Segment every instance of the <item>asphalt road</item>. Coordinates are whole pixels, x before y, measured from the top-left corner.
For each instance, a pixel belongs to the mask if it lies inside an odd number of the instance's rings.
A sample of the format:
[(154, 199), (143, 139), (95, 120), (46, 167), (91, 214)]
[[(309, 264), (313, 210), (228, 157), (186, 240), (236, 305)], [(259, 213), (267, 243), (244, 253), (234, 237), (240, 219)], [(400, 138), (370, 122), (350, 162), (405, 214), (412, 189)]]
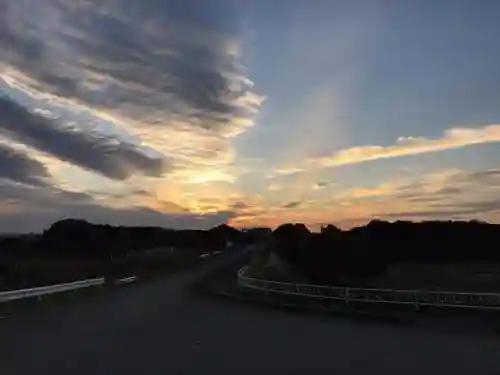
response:
[[(45, 310), (41, 313), (34, 311), (0, 321), (0, 374), (96, 375), (161, 374), (260, 374), (349, 374), (500, 374), (500, 338), (475, 335), (464, 335), (420, 330), (410, 327), (332, 317), (328, 318), (288, 313), (269, 309), (255, 308), (198, 297), (189, 291), (188, 286), (205, 272), (206, 267), (160, 280), (134, 285), (114, 293), (107, 293)], [(222, 258), (209, 267), (228, 261)]]

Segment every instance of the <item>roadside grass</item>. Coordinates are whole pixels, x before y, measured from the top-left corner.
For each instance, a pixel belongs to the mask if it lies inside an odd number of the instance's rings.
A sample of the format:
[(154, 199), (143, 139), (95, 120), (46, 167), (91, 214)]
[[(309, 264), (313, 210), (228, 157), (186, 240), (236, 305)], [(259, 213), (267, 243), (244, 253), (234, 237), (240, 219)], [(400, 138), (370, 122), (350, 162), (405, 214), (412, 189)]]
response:
[(136, 274), (123, 275), (123, 278), (130, 276), (138, 276), (137, 281), (127, 284), (118, 285), (113, 282), (105, 284), (101, 286), (96, 286), (58, 293), (50, 294), (38, 297), (34, 297), (26, 298), (4, 302), (0, 302), (0, 322), (15, 314), (18, 315), (35, 311), (41, 313), (49, 309), (63, 306), (94, 298), (104, 298), (110, 293), (117, 293), (125, 289), (132, 288), (137, 284), (160, 278), (173, 276), (175, 274), (192, 269), (195, 270), (210, 262), (213, 257), (206, 257), (204, 258), (192, 259), (188, 262), (182, 262), (175, 264), (159, 264), (149, 267), (138, 268)]
[(20, 314), (37, 309), (39, 312), (53, 307), (71, 303), (74, 303), (77, 299), (80, 300), (94, 297), (98, 295), (102, 295), (109, 292), (108, 287), (104, 286), (93, 286), (86, 288), (79, 289), (72, 291), (67, 291), (59, 293), (50, 294), (42, 296), (19, 299), (0, 303), (0, 316), (4, 319), (14, 314)]

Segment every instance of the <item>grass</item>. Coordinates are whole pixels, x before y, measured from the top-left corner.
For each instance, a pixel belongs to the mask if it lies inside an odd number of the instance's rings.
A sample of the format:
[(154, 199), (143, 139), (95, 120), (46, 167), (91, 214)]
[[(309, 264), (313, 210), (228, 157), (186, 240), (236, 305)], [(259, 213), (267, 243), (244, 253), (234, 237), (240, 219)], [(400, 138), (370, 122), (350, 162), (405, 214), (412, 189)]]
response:
[(0, 316), (4, 319), (14, 314), (18, 314), (33, 310), (35, 308), (42, 312), (45, 309), (50, 308), (56, 305), (62, 305), (75, 302), (76, 299), (81, 300), (81, 299), (94, 297), (108, 292), (107, 287), (92, 286), (91, 287), (51, 294), (43, 296), (27, 298), (0, 303)]
[(135, 283), (172, 275), (184, 271), (191, 269), (196, 269), (205, 265), (205, 263), (210, 262), (211, 257), (204, 259), (194, 258), (189, 261), (180, 262), (176, 264), (168, 263), (159, 264), (155, 266), (149, 267), (138, 268), (136, 273), (125, 276), (138, 276), (138, 281), (130, 284), (118, 285), (110, 284), (106, 284), (102, 286), (95, 286), (37, 297), (27, 298), (0, 303), (0, 320), (5, 319), (14, 314), (22, 314), (36, 309), (41, 312), (55, 306), (62, 306), (80, 301), (86, 298), (95, 298), (110, 293), (115, 293), (120, 289), (132, 287)]

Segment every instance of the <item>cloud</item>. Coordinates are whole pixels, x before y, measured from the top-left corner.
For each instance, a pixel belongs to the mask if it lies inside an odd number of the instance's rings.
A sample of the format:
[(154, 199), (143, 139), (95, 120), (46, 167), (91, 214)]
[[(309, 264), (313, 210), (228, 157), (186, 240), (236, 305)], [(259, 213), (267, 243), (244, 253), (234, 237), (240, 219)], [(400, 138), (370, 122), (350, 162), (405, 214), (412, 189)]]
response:
[(385, 219), (429, 220), (434, 219), (447, 220), (460, 218), (465, 219), (472, 219), (483, 218), (492, 213), (500, 213), (500, 200), (497, 196), (500, 192), (500, 170), (496, 169), (477, 171), (447, 170), (436, 173), (432, 173), (410, 180), (395, 180), (387, 182), (373, 188), (362, 188), (352, 189), (339, 194), (338, 198), (332, 203), (336, 205), (345, 204), (347, 208), (343, 220), (360, 222), (362, 220), (366, 221), (374, 217)]
[(395, 144), (388, 146), (371, 145), (355, 147), (340, 150), (330, 156), (311, 159), (303, 166), (292, 166), (276, 169), (275, 174), (282, 175), (294, 174), (306, 171), (312, 168), (330, 168), (362, 163), (376, 160), (394, 158), (457, 149), (474, 145), (500, 142), (500, 125), (494, 124), (481, 127), (473, 128), (453, 128), (446, 130), (440, 138), (433, 139), (422, 137), (400, 137)]
[[(132, 4), (125, 0), (76, 0), (69, 2), (61, 0), (23, 0), (16, 2), (3, 2), (0, 6), (0, 92), (29, 110), (31, 119), (20, 127), (2, 123), (0, 129), (6, 137), (52, 156), (51, 164), (57, 164), (56, 158), (68, 164), (49, 169), (61, 186), (77, 190), (102, 190), (97, 196), (104, 197), (115, 181), (107, 183), (85, 171), (96, 172), (111, 179), (147, 189), (153, 198), (140, 200), (147, 206), (160, 207), (162, 203), (154, 203), (156, 186), (164, 180), (179, 189), (181, 196), (193, 183), (217, 188), (222, 181), (233, 185), (240, 170), (233, 163), (236, 156), (231, 139), (253, 126), (253, 119), (263, 98), (256, 94), (242, 61), (246, 35), (241, 27), (238, 3), (231, 0), (198, 1), (147, 0)], [(184, 209), (202, 210), (195, 196), (175, 198)], [(44, 125), (34, 127), (34, 120)], [(217, 191), (223, 195), (227, 189)], [(163, 178), (150, 179), (142, 176)]]
[(323, 181), (321, 181), (319, 182), (313, 183), (311, 187), (312, 190), (320, 190), (324, 189), (330, 185), (331, 183)]
[(333, 167), (345, 165), (361, 163), (373, 160), (399, 157), (461, 148), (473, 145), (500, 142), (500, 125), (489, 125), (479, 128), (453, 128), (446, 131), (441, 138), (434, 139), (430, 139), (422, 137), (402, 137), (397, 140), (396, 144), (389, 146), (367, 146), (355, 147), (342, 150), (329, 157), (319, 159), (314, 161), (314, 164), (321, 167)]
[(27, 155), (6, 145), (7, 144), (0, 143), (0, 178), (5, 178), (12, 181), (30, 185), (39, 186), (45, 185), (45, 179), (49, 177), (46, 169), (44, 165), (36, 160), (32, 159)]
[(296, 208), (297, 207), (301, 205), (302, 205), (303, 202), (297, 201), (293, 201), (295, 202), (290, 202), (286, 204), (285, 204), (281, 207), (288, 209)]
[[(3, 215), (0, 207), (0, 224), (8, 228), (35, 228), (62, 217), (81, 217), (100, 222), (181, 227), (207, 227), (225, 222), (234, 216), (233, 210), (248, 210), (233, 186), (238, 172), (233, 163), (235, 156), (231, 139), (249, 128), (263, 98), (256, 94), (243, 63), (242, 53), (245, 41), (236, 2), (229, 0), (200, 1), (150, 0), (134, 3), (124, 0), (23, 0), (15, 2), (0, 2), (0, 138), (10, 142), (47, 170), (47, 176), (39, 174), (58, 187), (46, 185), (15, 191), (12, 186), (0, 188), (0, 197), (10, 202)], [(25, 178), (4, 167), (11, 180)], [(211, 202), (202, 200), (207, 197), (222, 197)]]
[(280, 184), (276, 182), (272, 182), (268, 185), (267, 189), (268, 191), (275, 192), (282, 190), (283, 186)]
[(248, 204), (244, 202), (238, 201), (239, 202), (234, 202), (231, 206), (232, 209), (237, 210), (243, 210), (251, 208), (252, 207)]
[(9, 99), (0, 97), (0, 133), (5, 136), (18, 142), (40, 150), (62, 160), (75, 164), (82, 168), (94, 171), (113, 179), (123, 180), (137, 173), (158, 177), (162, 175), (166, 168), (166, 163), (164, 159), (150, 157), (133, 145), (123, 142), (116, 138), (108, 137), (98, 134), (87, 133), (59, 124), (56, 120), (31, 112)]
[(231, 0), (215, 0), (208, 4), (198, 1), (148, 0), (132, 5), (127, 0), (103, 0), (49, 1), (28, 0), (4, 4), (1, 22), (2, 43), (5, 50), (2, 54), (1, 63), (20, 72), (17, 79), (34, 91), (57, 97), (70, 99), (89, 107), (108, 111), (120, 117), (161, 128), (178, 121), (187, 121), (191, 126), (226, 134), (238, 133), (251, 124), (250, 116), (254, 114), (261, 100), (252, 90), (252, 82), (246, 77), (244, 68), (240, 62), (241, 46), (237, 10)]
[(275, 177), (275, 175), (288, 175), (297, 174), (305, 171), (305, 168), (299, 167), (283, 167), (285, 168), (280, 168), (275, 171), (275, 174), (271, 174), (270, 177)]
[(184, 228), (196, 228), (200, 229), (207, 228), (227, 222), (235, 213), (228, 211), (202, 215), (185, 212), (168, 213), (149, 208), (136, 207), (114, 208), (101, 204), (88, 194), (65, 191), (51, 186), (39, 187), (33, 187), (4, 183), (0, 185), (0, 195), (3, 201), (13, 203), (14, 207), (0, 205), (0, 226), (3, 233), (38, 232), (46, 228), (55, 221), (66, 218), (81, 218), (97, 223), (103, 223), (117, 225), (140, 226), (156, 226), (179, 229)]
[[(389, 220), (469, 220), (476, 219), (498, 221), (500, 217), (500, 169), (495, 169), (472, 171), (452, 169), (434, 172), (423, 175), (395, 178), (372, 187), (360, 187), (334, 190), (330, 201), (294, 201), (284, 206), (269, 208), (261, 212), (250, 213), (235, 217), (232, 221), (239, 226), (269, 225), (275, 226), (288, 221), (303, 222), (315, 228), (325, 223), (333, 223), (343, 228), (362, 225), (375, 218)], [(301, 206), (298, 210), (283, 210), (287, 206), (293, 208)]]

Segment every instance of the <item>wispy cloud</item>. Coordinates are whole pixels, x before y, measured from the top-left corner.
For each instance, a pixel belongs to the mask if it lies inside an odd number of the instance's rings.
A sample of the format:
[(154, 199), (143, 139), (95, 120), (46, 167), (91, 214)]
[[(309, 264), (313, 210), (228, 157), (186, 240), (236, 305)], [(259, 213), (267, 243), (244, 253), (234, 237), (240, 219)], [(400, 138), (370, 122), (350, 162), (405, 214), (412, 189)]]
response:
[(476, 145), (500, 142), (500, 125), (494, 124), (485, 126), (473, 128), (469, 127), (452, 128), (445, 131), (441, 137), (435, 139), (423, 137), (401, 137), (391, 146), (370, 145), (353, 147), (340, 150), (330, 156), (311, 159), (304, 165), (292, 166), (281, 168), (275, 172), (279, 175), (284, 175), (302, 172), (312, 168), (330, 168), (362, 163), (376, 160), (394, 158), (437, 152), (461, 148)]
[(432, 139), (421, 137), (402, 137), (397, 140), (396, 144), (389, 146), (367, 146), (355, 147), (342, 150), (329, 157), (319, 159), (312, 162), (316, 165), (322, 167), (332, 167), (360, 163), (373, 160), (392, 158), (456, 149), (473, 145), (500, 142), (500, 125), (489, 125), (478, 128), (453, 128), (446, 131), (441, 138)]
[(280, 184), (276, 182), (273, 182), (268, 185), (267, 190), (271, 192), (276, 192), (282, 190), (283, 186)]
[[(165, 213), (173, 207), (164, 196), (156, 200), (157, 186), (174, 185), (181, 193), (186, 185), (202, 183), (212, 191), (222, 183), (233, 184), (238, 173), (233, 164), (235, 154), (231, 139), (250, 128), (263, 98), (257, 94), (242, 62), (245, 39), (237, 2), (229, 0), (216, 0), (206, 4), (198, 1), (148, 0), (135, 4), (122, 0), (104, 0), (46, 1), (25, 0), (16, 2), (3, 2), (0, 6), (0, 31), (2, 47), (0, 58), (0, 134), (7, 142), (15, 142), (21, 149), (36, 153), (36, 158), (61, 187), (86, 186), (90, 194), (110, 204), (116, 201), (109, 192), (128, 190), (114, 187), (115, 182), (126, 180), (132, 189), (143, 187), (149, 195), (137, 200), (145, 206)], [(180, 193), (177, 200), (195, 209), (207, 208), (193, 196), (185, 199)], [(222, 193), (232, 197), (233, 190), (221, 189)], [(14, 178), (12, 170), (4, 170)], [(229, 201), (219, 208), (229, 207)]]
[(498, 197), (500, 190), (500, 171), (496, 169), (478, 171), (446, 170), (421, 176), (391, 180), (371, 188), (357, 188), (339, 192), (331, 202), (332, 207), (347, 207), (338, 211), (338, 220), (348, 222), (365, 222), (373, 218), (419, 220), (438, 219), (442, 220), (455, 219), (481, 219), (495, 212), (500, 212), (500, 201)]
[(12, 181), (35, 186), (45, 185), (44, 179), (48, 178), (49, 176), (48, 172), (44, 165), (38, 161), (29, 157), (28, 155), (8, 146), (7, 144), (0, 143), (0, 178), (4, 179), (8, 179)]
[(299, 201), (293, 201), (295, 202), (290, 202), (283, 205), (282, 207), (288, 209), (296, 208), (297, 207), (301, 205), (303, 203)]
[[(303, 222), (315, 228), (324, 223), (334, 223), (345, 228), (363, 224), (374, 218), (390, 220), (438, 220), (461, 219), (467, 220), (476, 219), (500, 218), (500, 170), (496, 169), (470, 171), (453, 169), (430, 173), (423, 175), (394, 178), (375, 186), (368, 187), (340, 188), (333, 191), (329, 201), (312, 201), (296, 206), (294, 210), (287, 211), (280, 207), (272, 207), (254, 214), (248, 214), (232, 219), (236, 224), (242, 226), (263, 223), (272, 226), (278, 225), (283, 222), (294, 221)], [(292, 206), (297, 202), (291, 202)]]
[(123, 142), (116, 138), (112, 138), (97, 134), (87, 133), (58, 124), (56, 120), (31, 112), (9, 99), (0, 97), (0, 134), (21, 143), (32, 147), (65, 161), (73, 163), (83, 168), (92, 170), (114, 179), (126, 179), (131, 175), (138, 172), (153, 176), (161, 176), (166, 168), (165, 160), (149, 157), (133, 145)]
[(312, 184), (311, 189), (314, 190), (321, 190), (326, 189), (329, 185), (333, 185), (331, 183), (323, 181), (319, 181), (321, 182), (316, 182)]
[[(242, 106), (248, 85), (239, 73), (237, 64), (238, 50), (232, 37), (238, 26), (232, 24), (231, 1), (215, 1), (208, 7), (191, 0), (183, 2), (149, 0), (140, 5), (132, 6), (126, 1), (102, 1), (81, 0), (68, 3), (57, 1), (39, 3), (32, 1), (10, 3), (4, 6), (2, 34), (6, 35), (7, 53), (3, 59), (8, 64), (14, 65), (37, 82), (41, 91), (67, 98), (72, 97), (94, 106), (111, 109), (121, 108), (132, 117), (139, 116), (139, 120), (155, 123), (155, 116), (169, 117), (184, 105), (197, 118), (209, 117), (222, 125), (227, 120), (224, 115), (231, 115)], [(39, 5), (35, 13), (29, 7), (35, 4)], [(240, 83), (239, 89), (228, 86)], [(210, 126), (207, 122), (199, 126)]]
[[(252, 92), (252, 84), (240, 62), (242, 47), (234, 3), (227, 0), (217, 0), (205, 5), (193, 0), (181, 2), (149, 0), (133, 7), (125, 0), (113, 1), (78, 0), (70, 3), (57, 1), (43, 2), (26, 1), (9, 3), (2, 15), (2, 33), (5, 37), (6, 53), (2, 54), (2, 64), (20, 73), (14, 78), (30, 91), (41, 93), (52, 100), (68, 99), (87, 107), (107, 112), (116, 116), (160, 129), (179, 123), (225, 135), (237, 134), (252, 124), (251, 119), (262, 99)], [(37, 12), (32, 11), (30, 5), (36, 5)]]
[[(216, 159), (223, 153), (222, 149), (231, 147), (223, 139), (237, 135), (253, 124), (252, 119), (262, 99), (253, 92), (253, 85), (240, 61), (243, 45), (235, 4), (228, 0), (217, 0), (207, 5), (191, 0), (185, 2), (149, 0), (134, 6), (125, 1), (110, 1), (79, 0), (69, 3), (55, 1), (38, 3), (27, 1), (6, 4), (2, 17), (2, 35), (6, 36), (1, 60), (3, 79), (13, 88), (22, 90), (39, 99), (86, 111), (95, 116), (104, 116), (119, 126), (123, 126), (146, 142), (159, 147), (161, 152), (177, 151), (178, 139), (183, 133), (192, 138), (185, 146), (184, 155), (200, 150), (200, 158)], [(37, 12), (31, 10), (36, 4)]]
[(2, 232), (38, 232), (47, 227), (56, 220), (67, 217), (87, 219), (93, 222), (117, 225), (146, 226), (156, 226), (176, 228), (207, 228), (227, 222), (235, 214), (231, 211), (217, 212), (203, 215), (180, 210), (164, 201), (163, 207), (146, 205), (142, 206), (130, 206), (121, 208), (111, 207), (106, 205), (87, 194), (64, 191), (49, 185), (35, 188), (31, 186), (7, 183), (0, 183), (0, 194), (2, 201), (11, 204), (5, 205), (0, 205), (0, 227)]

